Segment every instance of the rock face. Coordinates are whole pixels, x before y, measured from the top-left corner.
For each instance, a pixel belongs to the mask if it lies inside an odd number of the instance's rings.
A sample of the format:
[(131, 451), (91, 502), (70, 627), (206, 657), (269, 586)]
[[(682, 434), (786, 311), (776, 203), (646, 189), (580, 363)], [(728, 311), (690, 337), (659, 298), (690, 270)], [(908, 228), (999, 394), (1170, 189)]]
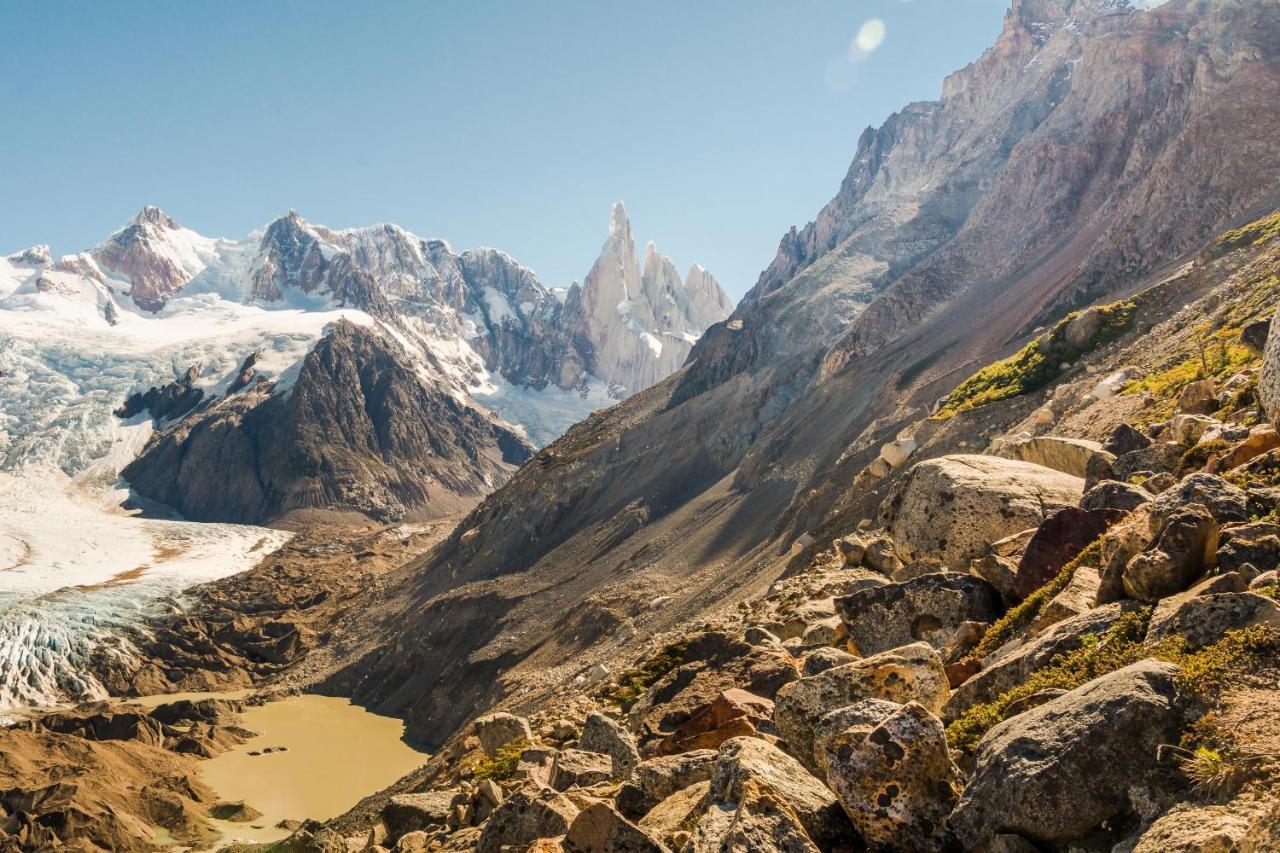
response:
[(1280, 325), (1273, 320), (1268, 329), (1261, 372), (1258, 387), (1259, 400), (1272, 424), (1280, 428)]
[(157, 434), (122, 474), (138, 492), (173, 507), (191, 520), (260, 523), (297, 510), (330, 509), (358, 512), (379, 520), (450, 513), (478, 499), (532, 454), (532, 447), (513, 429), (421, 380), (401, 346), (383, 332), (342, 321), (306, 356), (293, 388), (281, 394), (270, 383), (258, 384), (218, 401)]
[(980, 742), (974, 772), (950, 822), (966, 847), (975, 847), (1000, 832), (1015, 832), (1030, 840), (1053, 844), (1079, 839), (1105, 822), (1133, 810), (1132, 801), (1157, 784), (1161, 773), (1156, 754), (1160, 744), (1176, 743), (1182, 721), (1174, 682), (1177, 666), (1146, 660), (1096, 679), (1049, 702), (996, 725)]
[(981, 556), (990, 544), (1005, 536), (1040, 524), (1051, 510), (1075, 505), (1082, 498), (1083, 479), (1035, 464), (989, 456), (957, 455), (920, 462), (900, 481), (882, 507), (882, 520), (891, 531), (899, 556), (905, 561), (934, 556), (953, 568), (964, 568), (971, 559)]
[(992, 622), (1003, 613), (999, 593), (983, 579), (966, 574), (947, 572), (926, 575), (904, 583), (895, 583), (863, 590), (836, 600), (836, 608), (858, 653), (870, 655), (923, 641), (938, 649), (943, 649), (961, 624), (967, 621)]

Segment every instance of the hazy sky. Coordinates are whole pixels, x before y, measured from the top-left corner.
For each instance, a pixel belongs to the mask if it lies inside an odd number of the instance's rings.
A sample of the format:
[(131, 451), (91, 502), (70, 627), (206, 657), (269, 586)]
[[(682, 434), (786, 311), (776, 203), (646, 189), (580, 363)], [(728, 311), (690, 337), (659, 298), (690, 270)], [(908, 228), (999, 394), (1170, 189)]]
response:
[(333, 228), (394, 221), (424, 236), (446, 238), (456, 248), (495, 245), (534, 269), (548, 285), (583, 277), (607, 233), (610, 203), (625, 200), (638, 241), (654, 240), (683, 270), (696, 260), (712, 271), (736, 300), (753, 284), (787, 227), (806, 223), (839, 187), (861, 130), (910, 101), (938, 97), (943, 76), (975, 59), (998, 33), (1007, 0), (774, 0), (470, 2), (25, 2), (0, 3), (0, 169), (0, 253), (45, 241), (59, 254), (91, 247), (150, 202), (190, 227), (213, 236), (239, 237), (290, 208)]

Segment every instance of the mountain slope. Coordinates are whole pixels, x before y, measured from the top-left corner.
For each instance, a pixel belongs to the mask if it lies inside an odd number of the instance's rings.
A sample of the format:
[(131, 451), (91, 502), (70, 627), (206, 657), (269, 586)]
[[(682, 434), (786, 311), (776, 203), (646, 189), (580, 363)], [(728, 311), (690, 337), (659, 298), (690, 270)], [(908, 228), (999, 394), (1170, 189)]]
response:
[(411, 732), (431, 742), (478, 707), (517, 687), (577, 672), (578, 655), (678, 624), (718, 604), (758, 592), (781, 570), (792, 544), (838, 509), (852, 521), (873, 502), (850, 487), (881, 445), (974, 368), (1007, 351), (1038, 323), (1082, 301), (1123, 292), (1229, 225), (1280, 201), (1277, 95), (1280, 91), (1280, 34), (1275, 4), (1229, 0), (1177, 0), (1145, 12), (1113, 0), (1017, 0), (993, 49), (947, 81), (940, 102), (912, 105), (865, 135), (838, 196), (804, 229), (785, 236), (776, 259), (730, 320), (707, 331), (683, 371), (568, 431), (473, 512), (433, 556), (406, 569), (397, 601), (370, 623), (370, 638), (383, 646), (330, 683), (381, 710), (407, 715)]

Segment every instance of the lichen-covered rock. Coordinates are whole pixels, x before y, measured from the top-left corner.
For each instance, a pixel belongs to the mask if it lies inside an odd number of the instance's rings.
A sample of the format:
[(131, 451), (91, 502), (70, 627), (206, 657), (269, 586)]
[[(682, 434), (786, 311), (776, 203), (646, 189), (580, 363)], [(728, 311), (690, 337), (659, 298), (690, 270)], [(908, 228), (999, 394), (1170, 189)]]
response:
[(505, 712), (497, 712), (478, 718), (475, 722), (474, 730), (487, 757), (493, 757), (499, 748), (514, 741), (522, 740), (527, 741), (532, 739), (532, 733), (528, 721), (524, 718)]
[(1239, 843), (1249, 830), (1250, 822), (1247, 816), (1236, 812), (1228, 806), (1215, 805), (1201, 806), (1182, 804), (1159, 817), (1143, 833), (1132, 849), (1132, 853), (1237, 853)]
[(586, 718), (578, 743), (578, 748), (590, 752), (600, 753), (610, 757), (612, 764), (612, 779), (623, 780), (640, 761), (640, 756), (634, 737), (625, 729), (616, 722), (598, 712), (591, 712)]
[(1247, 566), (1252, 566), (1254, 570), (1264, 571), (1280, 565), (1280, 525), (1269, 522), (1256, 522), (1247, 524), (1233, 525), (1222, 530), (1216, 557), (1219, 568), (1223, 572), (1242, 571)]
[(852, 829), (847, 818), (830, 790), (794, 758), (766, 741), (755, 738), (736, 738), (721, 746), (708, 791), (708, 802), (714, 805), (740, 805), (749, 795), (752, 781), (763, 784), (795, 814), (809, 836), (815, 843), (824, 848), (849, 839)]
[(1119, 510), (1127, 513), (1152, 500), (1152, 495), (1144, 489), (1130, 484), (1112, 480), (1104, 480), (1091, 488), (1082, 498), (1080, 508), (1086, 510), (1098, 510), (1102, 509)]
[(1049, 513), (1061, 507), (1076, 505), (1083, 493), (1084, 480), (1059, 471), (1034, 464), (991, 456), (955, 455), (919, 462), (902, 477), (882, 505), (881, 521), (890, 531), (900, 558), (909, 561), (924, 557), (936, 557), (955, 569), (966, 568), (971, 559), (981, 556), (993, 542), (1015, 532), (1038, 526)]
[(424, 830), (429, 827), (442, 827), (446, 825), (455, 804), (459, 802), (464, 795), (458, 790), (445, 790), (421, 793), (393, 795), (383, 809), (382, 816), (388, 832), (394, 838), (416, 830)]
[(565, 795), (548, 787), (531, 784), (518, 790), (496, 809), (484, 826), (476, 844), (477, 853), (501, 853), (508, 847), (527, 845), (539, 838), (548, 838), (565, 835), (580, 811)]
[(827, 714), (866, 699), (877, 698), (899, 703), (917, 701), (934, 712), (942, 709), (950, 690), (940, 655), (926, 643), (914, 644), (885, 652), (796, 681), (783, 687), (775, 698), (775, 721), (792, 751), (813, 773), (818, 771), (813, 749), (817, 726)]
[(1192, 647), (1208, 645), (1229, 631), (1261, 624), (1280, 629), (1280, 606), (1273, 599), (1251, 592), (1226, 592), (1196, 595), (1189, 592), (1165, 599), (1155, 608), (1145, 641), (1151, 645), (1172, 637), (1184, 637)]
[(991, 622), (1003, 612), (999, 593), (987, 582), (975, 576), (952, 572), (925, 575), (910, 581), (866, 589), (835, 600), (835, 606), (855, 650), (860, 654), (869, 655), (922, 641), (939, 649), (943, 648), (959, 626), (966, 621)]
[(1022, 440), (1005, 443), (998, 448), (997, 455), (1004, 458), (1018, 460), (1053, 469), (1084, 479), (1090, 459), (1096, 454), (1105, 452), (1101, 443), (1087, 440), (1057, 436), (1027, 436)]
[(849, 534), (834, 540), (833, 547), (840, 556), (843, 564), (847, 567), (857, 567), (861, 565), (867, 546), (865, 541), (856, 534)]
[(751, 851), (755, 853), (818, 853), (819, 848), (810, 837), (800, 817), (787, 801), (768, 785), (756, 779), (750, 779), (743, 785), (738, 804), (730, 823), (720, 841), (720, 851)]
[(1203, 505), (1191, 504), (1174, 511), (1169, 515), (1151, 547), (1130, 560), (1124, 570), (1122, 579), (1125, 592), (1131, 599), (1152, 602), (1185, 590), (1203, 571), (1206, 564), (1211, 561), (1218, 545), (1219, 530), (1217, 521)]
[(549, 784), (558, 791), (565, 791), (572, 787), (586, 787), (612, 778), (612, 760), (608, 755), (576, 749), (565, 749), (554, 758)]
[(565, 836), (563, 844), (564, 850), (573, 853), (670, 853), (669, 848), (626, 819), (607, 803), (599, 802), (584, 809), (578, 813)]
[(627, 781), (620, 787), (616, 799), (616, 803), (621, 813), (630, 818), (639, 818), (659, 803), (681, 790), (698, 782), (709, 780), (718, 752), (711, 749), (699, 749), (677, 755), (655, 757), (642, 762), (635, 767)]
[(1101, 583), (1100, 571), (1091, 566), (1078, 564), (1066, 586), (1046, 603), (1030, 625), (1028, 632), (1031, 636), (1037, 635), (1051, 626), (1062, 621), (1087, 612), (1094, 608)]
[(1112, 455), (1117, 457), (1126, 453), (1143, 449), (1151, 445), (1151, 440), (1148, 436), (1126, 423), (1122, 423), (1114, 428), (1103, 443), (1103, 449)]
[(854, 662), (857, 658), (853, 655), (841, 649), (831, 647), (817, 648), (805, 656), (802, 665), (802, 671), (804, 676), (811, 676), (835, 667)]
[(1173, 513), (1191, 504), (1199, 504), (1205, 507), (1219, 524), (1249, 521), (1248, 496), (1243, 490), (1214, 475), (1203, 473), (1193, 473), (1182, 479), (1177, 486), (1158, 495), (1147, 508), (1150, 528), (1153, 535), (1158, 533)]
[(638, 826), (652, 837), (675, 849), (681, 848), (676, 839), (677, 834), (687, 834), (696, 826), (707, 805), (707, 793), (711, 783), (707, 780), (694, 783), (688, 787), (673, 793), (657, 804), (638, 820)]
[(1101, 825), (1133, 811), (1132, 798), (1146, 796), (1161, 784), (1164, 771), (1157, 763), (1158, 746), (1176, 742), (1183, 722), (1175, 681), (1177, 666), (1148, 659), (1105, 675), (1040, 706), (998, 724), (986, 734), (978, 746), (974, 772), (949, 823), (964, 844), (973, 848), (1000, 832), (1014, 832), (1033, 841), (1054, 845), (1080, 838)]
[(826, 745), (827, 780), (863, 841), (873, 848), (919, 851), (943, 850), (947, 842), (946, 819), (954, 807), (963, 783), (962, 775), (950, 759), (943, 722), (918, 703), (911, 702), (876, 725), (854, 725), (838, 733)]
[(820, 720), (815, 730), (813, 753), (819, 778), (827, 778), (827, 746), (837, 735), (849, 728), (858, 726), (872, 728), (902, 708), (901, 704), (880, 699), (866, 699), (849, 706), (832, 711)]

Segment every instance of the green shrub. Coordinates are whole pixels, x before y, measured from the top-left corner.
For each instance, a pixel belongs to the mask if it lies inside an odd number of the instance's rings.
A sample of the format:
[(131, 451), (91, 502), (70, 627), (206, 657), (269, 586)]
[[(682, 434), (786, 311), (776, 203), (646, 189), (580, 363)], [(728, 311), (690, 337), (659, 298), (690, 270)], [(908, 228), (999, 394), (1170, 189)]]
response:
[(1074, 360), (1087, 351), (1115, 339), (1129, 326), (1136, 307), (1133, 302), (1118, 302), (1098, 308), (1102, 316), (1102, 326), (1097, 335), (1083, 348), (1072, 347), (1066, 340), (1066, 327), (1080, 312), (1073, 312), (1056, 324), (1051, 330), (1024, 347), (1012, 356), (984, 367), (957, 386), (945, 400), (934, 418), (947, 419), (961, 412), (1034, 391), (1047, 385), (1060, 374), (1063, 364)]
[(511, 778), (516, 770), (522, 753), (529, 745), (528, 741), (522, 738), (507, 743), (497, 749), (494, 757), (480, 760), (473, 767), (475, 778), (480, 780), (489, 779), (500, 781)]

